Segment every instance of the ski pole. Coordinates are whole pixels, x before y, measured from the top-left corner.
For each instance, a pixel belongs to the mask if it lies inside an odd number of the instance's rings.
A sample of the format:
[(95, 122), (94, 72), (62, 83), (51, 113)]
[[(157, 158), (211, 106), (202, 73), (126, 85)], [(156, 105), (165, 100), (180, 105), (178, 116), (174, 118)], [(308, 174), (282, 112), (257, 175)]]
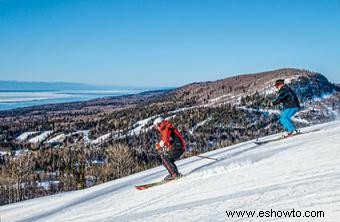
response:
[(194, 156), (198, 157), (212, 160), (216, 161), (220, 159), (217, 158), (209, 157), (201, 155), (195, 155), (195, 154), (191, 152), (187, 152), (191, 157), (195, 157)]
[(197, 157), (204, 158), (216, 161), (219, 159), (210, 157), (200, 155), (196, 155)]

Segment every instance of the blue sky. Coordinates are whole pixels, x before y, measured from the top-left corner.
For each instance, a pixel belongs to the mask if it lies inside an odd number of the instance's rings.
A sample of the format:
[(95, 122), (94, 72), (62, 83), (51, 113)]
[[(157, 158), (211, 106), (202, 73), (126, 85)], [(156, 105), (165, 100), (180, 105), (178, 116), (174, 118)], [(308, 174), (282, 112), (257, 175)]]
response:
[(119, 1), (99, 0), (78, 1), (74, 0), (0, 0), (0, 80), (42, 81), (67, 81), (109, 85), (148, 86), (178, 86), (197, 81), (215, 80), (237, 74), (252, 73), (286, 67), (303, 68), (323, 73), (332, 81), (340, 83), (340, 0), (204, 0), (123, 0)]

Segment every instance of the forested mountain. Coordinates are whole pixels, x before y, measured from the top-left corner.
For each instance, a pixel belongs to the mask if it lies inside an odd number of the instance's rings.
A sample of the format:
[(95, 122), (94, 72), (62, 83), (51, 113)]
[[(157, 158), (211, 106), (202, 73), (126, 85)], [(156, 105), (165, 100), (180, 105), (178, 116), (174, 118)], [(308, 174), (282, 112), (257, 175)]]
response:
[(40, 106), (0, 112), (0, 144), (1, 156), (0, 163), (2, 170), (0, 185), (0, 202), (4, 204), (53, 193), (82, 188), (114, 179), (155, 166), (160, 163), (158, 156), (155, 152), (154, 145), (159, 138), (152, 128), (152, 121), (160, 115), (171, 120), (182, 132), (188, 146), (186, 156), (216, 149), (281, 131), (283, 130), (278, 122), (279, 107), (268, 107), (269, 102), (275, 98), (275, 90), (273, 86), (276, 79), (284, 79), (297, 93), (303, 108), (293, 119), (300, 127), (337, 119), (339, 114), (340, 100), (339, 87), (331, 83), (321, 74), (305, 70), (287, 68), (262, 73), (241, 75), (211, 82), (194, 83), (173, 90), (149, 92), (130, 96), (99, 99), (85, 102)]

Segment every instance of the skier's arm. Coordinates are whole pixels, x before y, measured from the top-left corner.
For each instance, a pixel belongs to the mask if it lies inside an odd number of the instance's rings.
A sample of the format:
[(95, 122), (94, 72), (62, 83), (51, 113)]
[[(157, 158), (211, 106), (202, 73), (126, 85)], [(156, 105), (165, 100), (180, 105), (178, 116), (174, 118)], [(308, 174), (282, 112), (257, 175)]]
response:
[(282, 92), (278, 95), (278, 97), (273, 101), (272, 102), (272, 103), (274, 106), (280, 104), (287, 96), (287, 92), (286, 90)]
[(165, 146), (169, 148), (171, 146), (170, 141), (171, 127), (167, 126), (165, 128), (164, 134), (162, 136), (162, 141), (163, 141)]
[(160, 142), (156, 144), (156, 149), (159, 150), (165, 147), (169, 147), (170, 145), (169, 140), (170, 136), (170, 132), (169, 127), (166, 126), (161, 132), (162, 138)]

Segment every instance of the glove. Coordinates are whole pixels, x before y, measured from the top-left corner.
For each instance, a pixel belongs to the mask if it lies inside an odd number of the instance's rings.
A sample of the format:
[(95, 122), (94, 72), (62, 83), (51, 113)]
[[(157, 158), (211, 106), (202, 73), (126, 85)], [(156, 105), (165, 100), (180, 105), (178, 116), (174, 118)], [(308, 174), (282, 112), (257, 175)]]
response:
[(156, 144), (156, 150), (159, 151), (164, 151), (165, 147), (166, 148), (163, 141), (160, 141), (160, 142)]

